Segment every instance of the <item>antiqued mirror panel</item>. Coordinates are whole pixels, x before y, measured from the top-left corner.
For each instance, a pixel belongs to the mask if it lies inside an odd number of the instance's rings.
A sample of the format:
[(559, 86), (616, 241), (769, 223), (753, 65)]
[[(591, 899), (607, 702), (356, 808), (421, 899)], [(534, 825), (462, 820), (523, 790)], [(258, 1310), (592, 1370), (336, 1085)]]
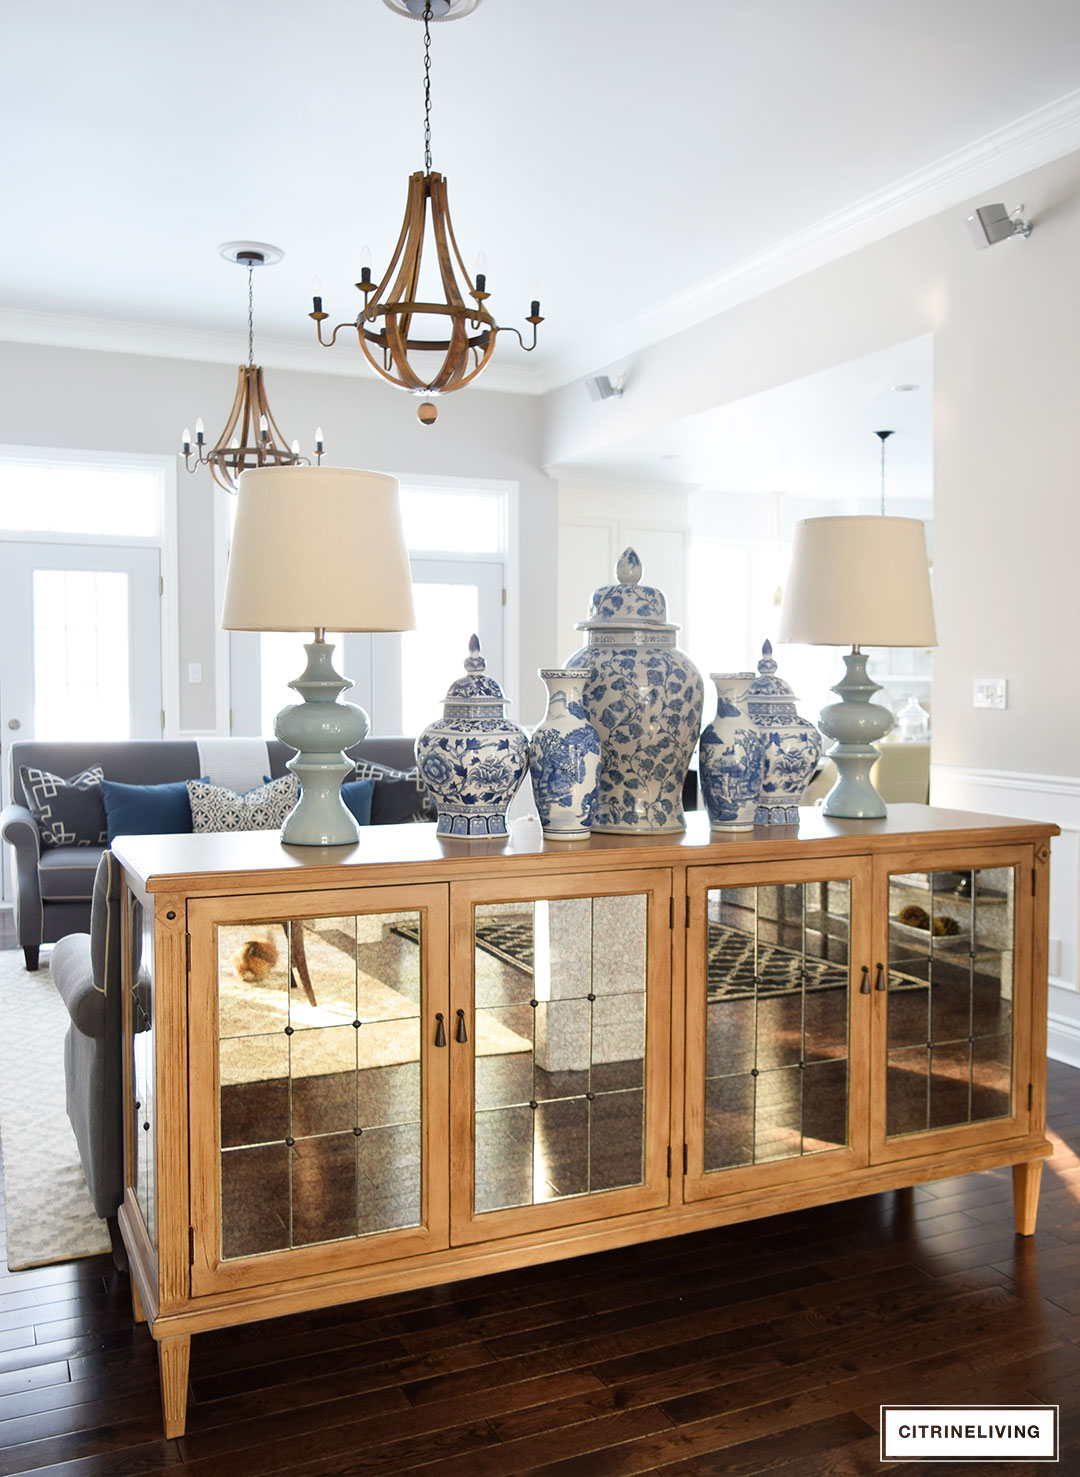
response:
[(156, 1110), (154, 1003), (154, 935), (153, 918), (136, 898), (128, 893), (129, 927), (128, 936), (131, 955), (127, 977), (129, 982), (128, 999), (132, 1030), (131, 1119), (133, 1129), (132, 1160), (133, 1186), (135, 1197), (152, 1245), (157, 1247)]
[(421, 915), (419, 911), (220, 925), (217, 930), (222, 1216), (221, 1257), (228, 1259), (370, 1235), (421, 1225)]
[(710, 889), (706, 895), (706, 1000), (704, 1170), (710, 1172), (814, 1154), (847, 1145), (851, 883), (846, 880)]
[(1012, 1099), (1012, 1029), (1015, 933), (1015, 869), (979, 868), (970, 870), (893, 874), (888, 883), (888, 1053), (886, 1133), (894, 1137), (1010, 1116)]
[(474, 1208), (477, 1213), (542, 1203), (644, 1183), (647, 895), (481, 904), (474, 908), (475, 1041), (474, 1046), (475, 1133)]

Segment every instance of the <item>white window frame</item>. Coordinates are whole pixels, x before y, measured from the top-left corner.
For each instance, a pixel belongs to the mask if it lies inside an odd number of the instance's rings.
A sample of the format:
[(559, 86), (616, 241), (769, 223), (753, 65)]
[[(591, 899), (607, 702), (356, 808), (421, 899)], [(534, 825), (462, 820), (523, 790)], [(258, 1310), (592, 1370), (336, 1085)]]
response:
[(179, 610), (179, 585), (176, 460), (174, 456), (5, 444), (0, 444), (0, 462), (48, 466), (82, 467), (96, 471), (140, 469), (157, 475), (159, 506), (159, 533), (155, 536), (136, 536), (117, 534), (62, 533), (45, 530), (0, 530), (0, 538), (7, 542), (77, 546), (146, 547), (158, 549), (162, 582), (161, 611), (161, 693), (165, 718), (161, 738), (177, 738), (180, 733)]

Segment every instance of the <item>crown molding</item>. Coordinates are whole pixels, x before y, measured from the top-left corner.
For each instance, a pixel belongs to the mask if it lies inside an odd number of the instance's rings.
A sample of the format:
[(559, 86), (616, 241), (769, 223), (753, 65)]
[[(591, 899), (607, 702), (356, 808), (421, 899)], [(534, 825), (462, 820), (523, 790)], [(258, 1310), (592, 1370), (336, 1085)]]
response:
[[(186, 329), (178, 326), (0, 308), (0, 340), (71, 349), (78, 349), (237, 366), (242, 360), (243, 344), (239, 333)], [(268, 368), (373, 380), (380, 379), (358, 352), (350, 355), (347, 344), (331, 353), (316, 344), (262, 334), (258, 335), (259, 363)], [(493, 391), (530, 394), (540, 393), (535, 377), (529, 370), (490, 365), (476, 387)]]
[(550, 359), (538, 369), (546, 392), (610, 367), (633, 353), (953, 206), (976, 194), (1080, 149), (1080, 92), (1079, 88), (784, 239), (690, 289), (598, 336), (589, 347)]

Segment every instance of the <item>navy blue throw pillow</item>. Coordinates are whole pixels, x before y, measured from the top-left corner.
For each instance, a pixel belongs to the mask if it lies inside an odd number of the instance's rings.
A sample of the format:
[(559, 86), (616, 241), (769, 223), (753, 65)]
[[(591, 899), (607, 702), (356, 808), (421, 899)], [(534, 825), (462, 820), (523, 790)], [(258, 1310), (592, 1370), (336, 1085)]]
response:
[(138, 835), (191, 833), (193, 828), (191, 809), (186, 780), (152, 785), (138, 785), (102, 780), (102, 787), (110, 844), (118, 835)]
[(371, 822), (371, 814), (375, 780), (370, 778), (343, 783), (341, 787), (341, 798), (360, 826), (368, 826)]

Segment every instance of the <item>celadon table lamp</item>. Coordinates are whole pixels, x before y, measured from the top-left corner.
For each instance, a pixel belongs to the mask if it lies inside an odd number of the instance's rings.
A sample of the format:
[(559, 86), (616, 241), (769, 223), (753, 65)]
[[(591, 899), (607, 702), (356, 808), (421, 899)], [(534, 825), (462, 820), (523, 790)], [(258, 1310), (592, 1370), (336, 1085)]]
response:
[(864, 646), (925, 647), (937, 645), (924, 526), (921, 520), (886, 516), (835, 516), (803, 520), (795, 525), (791, 564), (781, 612), (778, 641), (816, 645), (852, 646), (845, 658), (846, 676), (832, 689), (842, 700), (821, 710), (818, 727), (835, 744), (828, 752), (838, 769), (838, 780), (824, 802), (824, 814), (846, 818), (881, 818), (887, 807), (870, 780), (870, 770), (880, 754), (873, 744), (894, 727), (893, 713), (871, 699), (882, 688), (867, 676)]
[(380, 473), (339, 468), (290, 466), (245, 470), (239, 477), (237, 509), (220, 625), (227, 630), (314, 631), (305, 671), (289, 684), (303, 700), (282, 710), (274, 721), (275, 736), (299, 752), (286, 764), (300, 779), (300, 799), (282, 827), (282, 842), (303, 845), (338, 845), (356, 842), (360, 830), (341, 797), (341, 781), (354, 767), (342, 751), (362, 741), (369, 729), (368, 715), (359, 706), (339, 701), (339, 695), (354, 684), (334, 670), (327, 630), (349, 632), (398, 632), (415, 627), (410, 568), (400, 517), (397, 479)]

